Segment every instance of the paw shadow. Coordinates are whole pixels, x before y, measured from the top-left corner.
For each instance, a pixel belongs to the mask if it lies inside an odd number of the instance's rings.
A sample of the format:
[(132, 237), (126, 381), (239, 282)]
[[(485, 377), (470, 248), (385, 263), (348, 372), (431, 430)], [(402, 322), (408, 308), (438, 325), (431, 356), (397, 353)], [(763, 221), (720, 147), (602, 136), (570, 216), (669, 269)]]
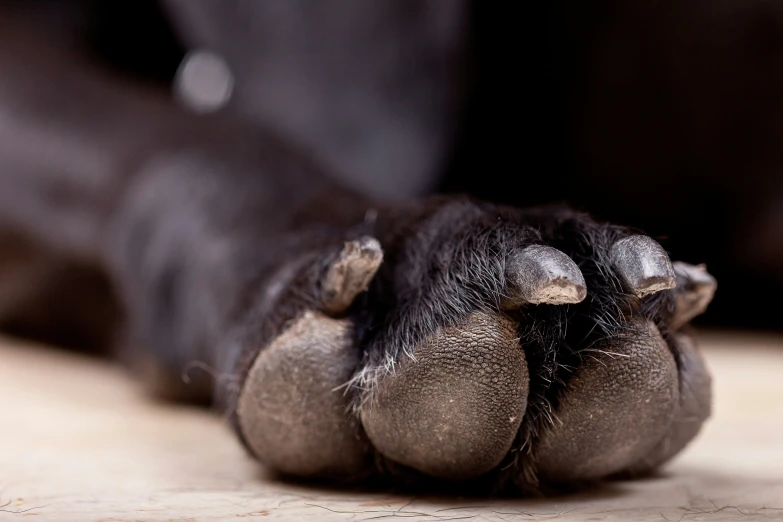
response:
[[(382, 497), (391, 503), (408, 502), (413, 498), (418, 502), (437, 505), (448, 505), (453, 507), (446, 509), (465, 509), (465, 503), (475, 503), (481, 501), (492, 503), (497, 502), (506, 507), (514, 505), (522, 511), (539, 507), (550, 507), (553, 502), (574, 502), (617, 498), (630, 492), (621, 481), (606, 481), (583, 485), (579, 488), (550, 490), (545, 493), (535, 494), (509, 490), (501, 491), (495, 490), (491, 485), (479, 482), (451, 482), (418, 477), (407, 481), (400, 481), (400, 477), (392, 476), (382, 476), (350, 481), (339, 481), (324, 479), (305, 478), (282, 474), (271, 470), (260, 469), (257, 476), (260, 481), (272, 482), (284, 487), (310, 492), (351, 497), (356, 496)], [(641, 478), (634, 481), (660, 480), (666, 476)]]

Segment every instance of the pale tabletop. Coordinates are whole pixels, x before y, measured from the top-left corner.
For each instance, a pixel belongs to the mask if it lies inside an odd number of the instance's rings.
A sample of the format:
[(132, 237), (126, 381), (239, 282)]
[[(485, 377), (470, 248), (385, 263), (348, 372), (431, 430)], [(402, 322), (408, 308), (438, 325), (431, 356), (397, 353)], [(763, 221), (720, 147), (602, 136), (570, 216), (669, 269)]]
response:
[(783, 337), (711, 332), (700, 339), (715, 380), (715, 414), (697, 440), (659, 478), (615, 483), (592, 491), (550, 499), (490, 500), (350, 491), (279, 482), (265, 474), (245, 454), (222, 419), (199, 409), (154, 403), (144, 397), (137, 385), (110, 363), (10, 340), (0, 341), (0, 395), (4, 405), (0, 419), (0, 520), (66, 520), (70, 521), (149, 520), (226, 520), (239, 518), (337, 520), (462, 520), (499, 521), (552, 519), (563, 520), (681, 521), (700, 520), (783, 520)]

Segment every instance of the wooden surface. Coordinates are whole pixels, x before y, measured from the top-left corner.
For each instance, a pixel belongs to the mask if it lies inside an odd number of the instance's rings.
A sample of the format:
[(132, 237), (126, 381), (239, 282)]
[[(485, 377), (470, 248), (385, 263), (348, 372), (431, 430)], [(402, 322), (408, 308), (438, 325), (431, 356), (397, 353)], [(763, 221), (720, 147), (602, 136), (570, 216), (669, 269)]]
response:
[(0, 520), (110, 521), (115, 520), (231, 520), (246, 517), (264, 520), (462, 520), (499, 521), (552, 519), (561, 520), (683, 521), (698, 520), (783, 520), (783, 338), (713, 332), (702, 336), (702, 344), (715, 380), (715, 414), (697, 441), (657, 479), (615, 483), (589, 492), (545, 500), (491, 500), (433, 497), (348, 491), (274, 481), (246, 457), (221, 418), (201, 410), (150, 402), (123, 373), (108, 363), (8, 340), (0, 342), (0, 499)]

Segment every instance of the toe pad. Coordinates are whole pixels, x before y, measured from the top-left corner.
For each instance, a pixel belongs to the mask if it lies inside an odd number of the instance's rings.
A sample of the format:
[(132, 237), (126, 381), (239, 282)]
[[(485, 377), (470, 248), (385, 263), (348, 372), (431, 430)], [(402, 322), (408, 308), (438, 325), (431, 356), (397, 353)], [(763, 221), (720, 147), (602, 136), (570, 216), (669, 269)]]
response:
[(509, 450), (525, 412), (528, 390), (528, 374), (524, 353), (519, 344), (515, 325), (503, 316), (476, 312), (459, 326), (445, 328), (437, 335), (424, 341), (414, 349), (415, 359), (404, 357), (392, 373), (382, 377), (361, 410), (362, 421), (369, 437), (377, 449), (388, 458), (436, 477), (451, 479), (460, 479), (478, 476), (497, 466)]
[(362, 436), (358, 420), (347, 413), (348, 399), (338, 388), (349, 380), (358, 363), (359, 355), (353, 347), (348, 321), (332, 319), (318, 313), (307, 312), (260, 353), (250, 370), (239, 397), (237, 413), (242, 434), (248, 446), (260, 461), (282, 472), (305, 476), (351, 476), (360, 473), (365, 465), (368, 445)]

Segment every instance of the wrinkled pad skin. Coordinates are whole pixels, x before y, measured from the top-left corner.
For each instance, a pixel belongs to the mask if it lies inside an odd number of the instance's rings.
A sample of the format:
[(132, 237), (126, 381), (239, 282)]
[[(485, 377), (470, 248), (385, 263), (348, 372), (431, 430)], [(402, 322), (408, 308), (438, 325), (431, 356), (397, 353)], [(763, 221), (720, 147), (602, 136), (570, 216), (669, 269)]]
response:
[(361, 410), (362, 423), (375, 448), (388, 458), (432, 476), (450, 479), (473, 478), (497, 466), (510, 449), (525, 411), (528, 392), (528, 375), (524, 352), (519, 345), (515, 325), (501, 315), (477, 313), (458, 326), (445, 329), (436, 336), (425, 341), (415, 349), (415, 359), (403, 358), (393, 374), (382, 377)]
[(678, 372), (673, 355), (653, 324), (640, 322), (634, 326), (635, 337), (626, 341), (606, 342), (597, 346), (584, 361), (562, 392), (554, 415), (556, 420), (553, 426), (542, 434), (536, 449), (539, 477), (547, 483), (567, 483), (595, 480), (624, 470), (649, 454), (670, 429), (679, 397)]
[(705, 362), (693, 340), (688, 335), (672, 334), (672, 341), (676, 344), (679, 364), (678, 381), (679, 399), (675, 407), (672, 423), (663, 437), (652, 451), (627, 469), (626, 474), (632, 476), (650, 473), (680, 452), (699, 432), (703, 424), (710, 415), (712, 398), (711, 389), (711, 378)]
[(335, 389), (347, 382), (358, 363), (358, 354), (352, 347), (350, 322), (328, 317), (318, 313), (305, 313), (256, 358), (238, 400), (238, 415), (246, 445), (260, 461), (279, 471), (293, 475), (331, 477), (360, 474), (366, 468), (369, 446), (361, 433), (358, 420), (346, 414), (349, 400)]
[[(350, 349), (349, 322), (310, 313), (295, 323), (260, 356), (252, 368), (238, 405), (245, 438), (260, 461), (285, 473), (309, 476), (342, 477), (369, 473), (372, 448), (391, 461), (436, 478), (458, 480), (479, 477), (497, 467), (511, 450), (527, 407), (529, 378), (525, 356), (517, 337), (517, 325), (501, 314), (476, 313), (463, 323), (444, 330), (415, 348), (415, 358), (403, 358), (361, 405), (359, 419), (349, 414), (346, 394), (334, 391), (347, 381), (359, 363), (357, 352)], [(544, 429), (534, 444), (532, 458), (541, 485), (556, 486), (589, 482), (613, 475), (633, 476), (648, 473), (675, 455), (693, 439), (710, 412), (710, 378), (704, 362), (690, 338), (675, 333), (679, 363), (654, 324), (638, 321), (628, 339), (595, 347), (560, 392), (551, 425)]]

